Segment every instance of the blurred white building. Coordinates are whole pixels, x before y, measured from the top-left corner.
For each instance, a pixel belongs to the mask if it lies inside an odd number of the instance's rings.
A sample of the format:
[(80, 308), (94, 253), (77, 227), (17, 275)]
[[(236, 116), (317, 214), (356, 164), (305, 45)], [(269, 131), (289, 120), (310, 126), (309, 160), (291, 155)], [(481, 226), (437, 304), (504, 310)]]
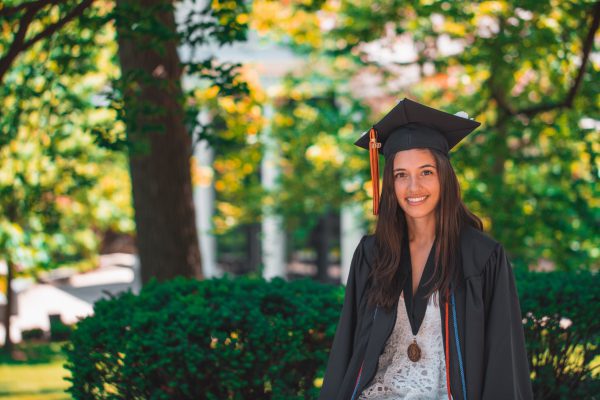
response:
[[(64, 324), (74, 324), (80, 319), (93, 314), (93, 304), (100, 299), (129, 290), (135, 293), (139, 292), (141, 284), (137, 259), (134, 255), (121, 253), (100, 256), (100, 267), (87, 273), (77, 273), (72, 270), (61, 269), (50, 272), (43, 277), (42, 282), (35, 283), (31, 278), (17, 278), (13, 280), (14, 301), (13, 314), (11, 321), (11, 337), (14, 342), (20, 342), (23, 331), (40, 328), (49, 335), (50, 325), (50, 316), (57, 316)], [(0, 323), (0, 343), (4, 343), (6, 334), (4, 325)], [(0, 275), (6, 274), (6, 267), (3, 272), (0, 266)], [(0, 306), (6, 302), (5, 297), (4, 302), (0, 298)]]

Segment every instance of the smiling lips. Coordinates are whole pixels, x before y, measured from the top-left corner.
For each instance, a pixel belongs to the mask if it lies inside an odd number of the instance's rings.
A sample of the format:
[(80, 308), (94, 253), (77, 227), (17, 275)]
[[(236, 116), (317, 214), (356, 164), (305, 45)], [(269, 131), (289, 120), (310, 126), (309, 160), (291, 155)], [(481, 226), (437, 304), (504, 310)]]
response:
[(430, 197), (427, 195), (423, 196), (417, 197), (407, 197), (406, 199), (409, 205), (418, 205), (423, 203), (427, 197)]

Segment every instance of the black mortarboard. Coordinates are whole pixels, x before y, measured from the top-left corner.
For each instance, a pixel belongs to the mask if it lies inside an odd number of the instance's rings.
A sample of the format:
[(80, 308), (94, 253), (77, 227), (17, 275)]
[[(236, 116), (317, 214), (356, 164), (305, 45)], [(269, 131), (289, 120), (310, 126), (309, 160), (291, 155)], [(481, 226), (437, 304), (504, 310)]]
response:
[(379, 190), (378, 153), (382, 153), (386, 159), (399, 151), (417, 148), (427, 148), (436, 149), (446, 154), (466, 136), (478, 127), (480, 123), (462, 116), (450, 114), (421, 104), (405, 98), (399, 102), (396, 106), (367, 132), (362, 135), (355, 143), (359, 147), (369, 149), (371, 162), (371, 175), (373, 183), (374, 214), (378, 214)]

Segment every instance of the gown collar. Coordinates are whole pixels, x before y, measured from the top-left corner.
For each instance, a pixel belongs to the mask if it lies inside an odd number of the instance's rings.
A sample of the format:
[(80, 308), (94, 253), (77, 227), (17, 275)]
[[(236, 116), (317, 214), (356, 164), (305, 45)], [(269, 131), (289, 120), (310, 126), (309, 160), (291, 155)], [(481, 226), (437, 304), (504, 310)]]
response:
[(400, 269), (404, 283), (402, 290), (408, 318), (413, 335), (417, 334), (425, 315), (427, 308), (428, 301), (427, 294), (433, 286), (434, 264), (434, 256), (436, 241), (432, 244), (419, 284), (414, 296), (412, 290), (412, 265), (408, 240), (405, 236), (403, 242)]

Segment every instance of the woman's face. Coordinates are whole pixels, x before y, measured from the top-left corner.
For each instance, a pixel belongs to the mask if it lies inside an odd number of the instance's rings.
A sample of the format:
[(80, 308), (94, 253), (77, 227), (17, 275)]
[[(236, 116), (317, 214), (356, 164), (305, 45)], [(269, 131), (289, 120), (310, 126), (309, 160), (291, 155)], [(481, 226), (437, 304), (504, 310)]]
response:
[(399, 205), (405, 213), (407, 218), (435, 218), (435, 212), (440, 196), (440, 184), (435, 159), (431, 152), (427, 149), (411, 149), (398, 152), (394, 159), (393, 170), (395, 194)]

